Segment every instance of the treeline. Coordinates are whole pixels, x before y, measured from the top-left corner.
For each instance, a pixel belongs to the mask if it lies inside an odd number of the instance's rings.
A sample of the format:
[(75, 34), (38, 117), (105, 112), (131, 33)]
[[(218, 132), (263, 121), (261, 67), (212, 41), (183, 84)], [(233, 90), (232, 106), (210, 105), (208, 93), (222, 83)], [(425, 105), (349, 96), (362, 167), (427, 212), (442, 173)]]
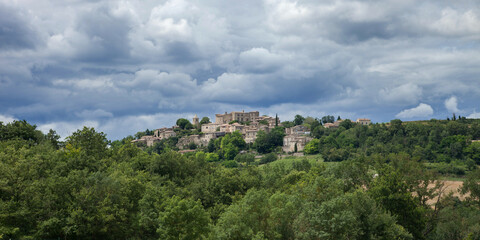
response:
[[(450, 195), (431, 205), (427, 203), (441, 192), (442, 187), (435, 174), (407, 153), (379, 151), (374, 154), (351, 157), (334, 164), (311, 161), (304, 159), (284, 159), (261, 165), (240, 164), (235, 168), (227, 168), (216, 162), (208, 162), (204, 151), (183, 155), (167, 149), (161, 153), (145, 151), (127, 142), (110, 144), (105, 134), (86, 127), (67, 137), (63, 144), (55, 133), (43, 134), (25, 121), (17, 121), (6, 125), (0, 124), (0, 239), (383, 239), (479, 239), (480, 233), (480, 170), (476, 169), (468, 175), (463, 190), (471, 194), (463, 201)], [(220, 142), (220, 148), (236, 144), (236, 135), (232, 134)], [(234, 158), (244, 155), (237, 153)]]
[(393, 120), (387, 124), (374, 124), (367, 126), (355, 124), (349, 120), (341, 121), (339, 129), (327, 129), (320, 127), (313, 130), (312, 135), (315, 139), (305, 147), (305, 154), (322, 154), (326, 161), (341, 161), (362, 156), (385, 155), (391, 153), (404, 153), (409, 155), (413, 160), (431, 163), (437, 163), (442, 173), (463, 174), (468, 170), (473, 170), (480, 162), (480, 142), (472, 142), (472, 140), (480, 139), (480, 120), (465, 120), (445, 121), (435, 120), (416, 122), (403, 122), (399, 120)]

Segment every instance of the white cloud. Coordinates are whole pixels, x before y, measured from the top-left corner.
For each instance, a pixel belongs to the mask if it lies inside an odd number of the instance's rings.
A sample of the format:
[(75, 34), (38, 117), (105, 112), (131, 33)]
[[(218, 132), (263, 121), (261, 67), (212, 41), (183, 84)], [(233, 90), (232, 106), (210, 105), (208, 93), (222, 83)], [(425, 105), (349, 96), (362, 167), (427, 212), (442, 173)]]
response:
[(68, 122), (64, 121), (61, 121), (57, 122), (52, 122), (38, 125), (38, 129), (42, 131), (43, 133), (47, 133), (51, 129), (56, 130), (57, 134), (61, 136), (61, 140), (63, 140), (74, 132), (80, 129), (83, 129), (84, 126), (88, 127), (92, 127), (96, 129), (98, 131), (100, 124), (96, 121), (80, 121), (82, 122), (74, 121)]
[(444, 103), (447, 110), (452, 113), (458, 113), (462, 112), (458, 109), (458, 101), (456, 96), (451, 96), (453, 97), (448, 98)]
[[(155, 121), (154, 126), (169, 126), (158, 120), (141, 120), (137, 125), (135, 116), (157, 116), (155, 112), (165, 113), (158, 119), (166, 119), (180, 112), (207, 112), (211, 114), (242, 109), (258, 110), (266, 114), (277, 113), (287, 119), (298, 113), (320, 117), (327, 114), (375, 118), (379, 121), (388, 121), (396, 116), (432, 115), (437, 118), (444, 114), (418, 103), (427, 102), (433, 106), (444, 106), (457, 112), (460, 98), (463, 109), (473, 109), (475, 103), (479, 102), (480, 50), (477, 43), (480, 35), (479, 20), (480, 7), (469, 1), (403, 0), (368, 1), (348, 0), (322, 1), (270, 0), (263, 1), (245, 0), (232, 4), (227, 1), (195, 1), (179, 0), (151, 1), (134, 0), (124, 1), (39, 1), (25, 0), (0, 4), (14, 6), (0, 12), (0, 25), (11, 26), (13, 47), (4, 46), (0, 55), (0, 112), (27, 119), (38, 125), (58, 122), (58, 126), (75, 128), (83, 120), (97, 120), (99, 128), (108, 129), (110, 136), (136, 133)], [(38, 41), (20, 49), (17, 43), (28, 43), (33, 39)], [(419, 107), (403, 110), (405, 106)]]
[(472, 119), (480, 119), (480, 113), (475, 113), (477, 112), (473, 113), (467, 116), (467, 118)]
[(0, 122), (4, 122), (2, 123), (5, 124), (13, 122), (15, 120), (17, 120), (11, 116), (7, 115), (4, 115), (0, 114)]
[(401, 118), (410, 118), (427, 117), (433, 115), (434, 112), (431, 106), (427, 104), (421, 103), (417, 106), (417, 107), (409, 109), (406, 109), (397, 114), (396, 117)]
[(113, 114), (110, 112), (101, 109), (97, 109), (95, 110), (85, 110), (79, 113), (76, 113), (77, 116), (82, 118), (85, 119), (91, 119), (106, 118), (113, 117)]
[(387, 88), (381, 89), (379, 93), (381, 100), (393, 104), (401, 105), (412, 104), (416, 104), (422, 95), (422, 88), (415, 84), (411, 83), (408, 83), (391, 89)]
[(253, 48), (249, 50), (239, 53), (239, 61), (243, 68), (247, 72), (264, 72), (273, 71), (278, 68), (282, 66), (283, 62), (282, 61), (282, 57), (276, 54), (271, 53), (270, 51), (264, 48)]
[(459, 11), (449, 7), (441, 11), (441, 17), (432, 24), (430, 25), (433, 30), (446, 35), (456, 35), (460, 36), (465, 35), (477, 35), (477, 40), (480, 33), (480, 20), (475, 11), (471, 10), (471, 9), (464, 12)]
[(113, 82), (111, 81), (113, 80), (108, 77), (97, 77), (99, 78), (87, 79), (71, 79), (67, 80), (61, 79), (55, 80), (54, 79), (53, 84), (59, 86), (73, 86), (76, 88), (82, 89), (99, 90), (113, 87)]

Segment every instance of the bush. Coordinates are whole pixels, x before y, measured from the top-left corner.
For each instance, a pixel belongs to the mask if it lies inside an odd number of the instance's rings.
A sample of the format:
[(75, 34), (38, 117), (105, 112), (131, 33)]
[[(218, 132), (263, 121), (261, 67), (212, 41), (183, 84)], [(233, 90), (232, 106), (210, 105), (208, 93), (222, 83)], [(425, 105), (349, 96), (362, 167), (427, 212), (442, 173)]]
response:
[(275, 161), (278, 159), (277, 155), (274, 153), (270, 153), (265, 155), (261, 158), (260, 163), (260, 164), (264, 164)]
[(245, 153), (247, 154), (238, 154), (234, 159), (235, 161), (240, 162), (244, 162), (248, 164), (254, 162), (255, 158), (255, 156), (254, 155), (250, 153)]
[(215, 162), (219, 161), (219, 155), (215, 153), (207, 153), (205, 157), (205, 160), (208, 162)]
[(222, 165), (228, 168), (234, 168), (238, 167), (238, 163), (234, 160), (229, 160), (222, 162)]
[(318, 139), (314, 139), (309, 142), (308, 142), (304, 148), (304, 153), (307, 154), (315, 154), (319, 153), (320, 140)]

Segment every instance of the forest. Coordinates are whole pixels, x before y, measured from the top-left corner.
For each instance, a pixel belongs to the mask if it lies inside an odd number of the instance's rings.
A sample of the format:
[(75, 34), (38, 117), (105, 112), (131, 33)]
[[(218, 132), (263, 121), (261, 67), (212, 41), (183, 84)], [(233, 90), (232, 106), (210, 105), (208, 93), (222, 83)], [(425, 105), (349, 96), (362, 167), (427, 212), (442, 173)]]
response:
[[(322, 119), (297, 117), (284, 125), (309, 125), (313, 139), (305, 146), (303, 158), (279, 153), (284, 126), (279, 126), (268, 133), (260, 133), (254, 144), (246, 144), (238, 132), (213, 140), (206, 147), (190, 146), (197, 151), (182, 154), (175, 150), (175, 138), (165, 140), (150, 147), (138, 147), (130, 141), (146, 132), (120, 140), (110, 141), (104, 133), (85, 127), (74, 132), (63, 141), (53, 130), (45, 134), (26, 121), (0, 122), (0, 239), (344, 239), (480, 239), (480, 141), (480, 120), (467, 119), (437, 120), (406, 122), (398, 120), (365, 126), (346, 120), (337, 129), (324, 129)], [(461, 179), (463, 186), (460, 190), (463, 198), (445, 192), (442, 180), (452, 178)], [(179, 129), (181, 134), (187, 135), (199, 129)]]

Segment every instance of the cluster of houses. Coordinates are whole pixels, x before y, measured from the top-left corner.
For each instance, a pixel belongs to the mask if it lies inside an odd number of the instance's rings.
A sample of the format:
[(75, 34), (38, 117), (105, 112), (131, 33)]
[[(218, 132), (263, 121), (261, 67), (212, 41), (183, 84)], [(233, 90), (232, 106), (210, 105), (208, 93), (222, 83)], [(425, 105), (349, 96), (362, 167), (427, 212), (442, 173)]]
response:
[[(196, 114), (192, 120), (192, 125), (202, 130), (201, 133), (197, 135), (184, 136), (178, 140), (177, 147), (183, 150), (193, 143), (197, 146), (207, 146), (210, 140), (224, 136), (228, 133), (232, 133), (236, 131), (241, 133), (246, 143), (253, 143), (256, 139), (259, 131), (263, 131), (267, 133), (281, 123), (278, 117), (260, 116), (258, 111), (247, 112), (243, 111), (239, 112), (234, 112), (215, 115), (215, 122), (200, 125), (198, 116)], [(302, 151), (307, 143), (311, 140), (310, 131), (306, 126), (300, 125), (285, 129), (285, 135), (282, 148), (284, 152)], [(140, 143), (150, 147), (156, 142), (176, 136), (175, 128), (179, 128), (177, 125), (170, 128), (162, 128), (155, 130), (153, 136), (145, 136), (131, 142)], [(338, 128), (342, 120), (339, 120), (333, 123), (325, 123), (324, 128)], [(372, 122), (368, 119), (357, 119), (357, 124), (367, 125)]]

